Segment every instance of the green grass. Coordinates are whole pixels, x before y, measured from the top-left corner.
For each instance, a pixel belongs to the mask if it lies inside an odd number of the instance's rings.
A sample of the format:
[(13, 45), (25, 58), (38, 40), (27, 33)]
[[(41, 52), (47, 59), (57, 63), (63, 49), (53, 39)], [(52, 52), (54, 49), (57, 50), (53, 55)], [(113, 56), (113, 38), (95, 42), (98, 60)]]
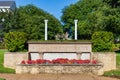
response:
[(120, 76), (120, 70), (112, 70), (110, 71), (106, 71), (104, 74), (104, 76), (112, 76), (110, 77), (114, 76), (112, 77), (117, 76), (115, 77), (119, 76)]
[(0, 78), (0, 80), (5, 80), (7, 79)]
[(120, 53), (118, 53), (116, 57), (116, 65), (118, 70), (120, 70)]
[(111, 76), (120, 78), (120, 53), (117, 53), (116, 58), (116, 65), (117, 69), (115, 70), (108, 71), (104, 72), (103, 76), (104, 75), (105, 76), (109, 76), (113, 77)]
[(0, 50), (0, 73), (15, 73), (15, 70), (14, 69), (6, 68), (3, 66), (4, 62), (4, 52), (8, 50)]

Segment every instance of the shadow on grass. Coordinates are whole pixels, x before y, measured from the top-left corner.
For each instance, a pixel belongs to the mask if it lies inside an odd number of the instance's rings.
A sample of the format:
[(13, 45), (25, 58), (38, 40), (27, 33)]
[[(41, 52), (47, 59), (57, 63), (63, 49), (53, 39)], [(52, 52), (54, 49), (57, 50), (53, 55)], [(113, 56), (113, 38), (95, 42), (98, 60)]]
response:
[(120, 54), (120, 50), (118, 50), (114, 51), (118, 54)]

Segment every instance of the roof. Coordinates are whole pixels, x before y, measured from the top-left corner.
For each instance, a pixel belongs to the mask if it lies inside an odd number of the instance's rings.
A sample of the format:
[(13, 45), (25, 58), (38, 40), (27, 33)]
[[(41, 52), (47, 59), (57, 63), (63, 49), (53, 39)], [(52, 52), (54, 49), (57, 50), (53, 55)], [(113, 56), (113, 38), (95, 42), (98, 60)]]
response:
[(10, 6), (16, 2), (14, 1), (0, 1), (0, 6)]

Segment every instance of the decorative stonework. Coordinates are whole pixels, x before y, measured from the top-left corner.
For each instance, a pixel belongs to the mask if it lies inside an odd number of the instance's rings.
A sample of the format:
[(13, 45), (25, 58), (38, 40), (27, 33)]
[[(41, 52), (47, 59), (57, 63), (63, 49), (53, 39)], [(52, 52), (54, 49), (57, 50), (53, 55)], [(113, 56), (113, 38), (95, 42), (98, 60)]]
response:
[[(44, 64), (40, 65), (17, 65), (16, 69), (16, 73), (18, 74), (27, 73), (32, 74), (47, 73), (71, 73), (75, 74), (73, 73), (86, 74), (93, 74), (102, 75), (98, 73), (99, 69), (103, 67), (103, 65), (101, 64), (96, 64), (92, 65), (94, 64), (90, 64), (84, 65), (85, 64), (79, 65), (67, 65), (69, 64), (65, 65), (54, 65), (56, 64), (52, 65), (47, 65)], [(101, 73), (103, 73), (102, 71)]]
[[(28, 42), (29, 46), (29, 51), (27, 52), (18, 52), (16, 53), (8, 52), (4, 54), (4, 66), (10, 68), (16, 69), (16, 73), (30, 73), (34, 74), (41, 73), (53, 73), (51, 72), (57, 73), (55, 72), (62, 73), (60, 72), (67, 73), (83, 73), (88, 71), (89, 72), (93, 72), (95, 74), (97, 73), (98, 75), (102, 75), (104, 71), (108, 71), (111, 70), (116, 69), (116, 54), (113, 52), (98, 52), (100, 53), (96, 52), (97, 53), (92, 52), (92, 43), (90, 42), (45, 42), (47, 43), (41, 42)], [(98, 67), (98, 65), (89, 65), (89, 67), (84, 65), (68, 65), (70, 66), (64, 65), (34, 65), (35, 66), (31, 65), (17, 65), (20, 64), (22, 60), (28, 60), (29, 58), (28, 59), (29, 54), (28, 53), (30, 52), (38, 52), (41, 60), (42, 58), (43, 60), (44, 53), (49, 52), (53, 53), (57, 52), (59, 53), (63, 53), (65, 52), (69, 54), (69, 52), (76, 53), (77, 55), (77, 59), (80, 59), (81, 53), (85, 53), (83, 52), (89, 53), (93, 53), (90, 56), (90, 57), (93, 61), (94, 59), (99, 61), (103, 63), (103, 67)], [(95, 70), (96, 69), (98, 70)]]
[(22, 60), (28, 60), (28, 52), (6, 52), (4, 55), (4, 67), (15, 69), (16, 65), (17, 63), (18, 65), (21, 61)]
[(92, 43), (90, 42), (45, 42), (47, 43), (43, 42), (28, 42), (29, 48), (29, 52), (92, 52)]

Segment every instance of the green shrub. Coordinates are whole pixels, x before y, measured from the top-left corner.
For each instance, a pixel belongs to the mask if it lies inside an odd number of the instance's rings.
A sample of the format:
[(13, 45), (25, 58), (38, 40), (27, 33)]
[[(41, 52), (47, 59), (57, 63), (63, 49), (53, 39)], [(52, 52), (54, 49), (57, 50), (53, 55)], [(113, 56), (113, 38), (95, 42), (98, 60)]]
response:
[(5, 49), (5, 45), (4, 42), (0, 42), (0, 49)]
[(26, 34), (23, 32), (19, 32), (13, 31), (15, 32), (10, 32), (6, 34), (5, 35), (4, 39), (6, 48), (10, 51), (13, 52), (19, 51), (23, 51), (25, 48), (25, 43), (27, 40)]
[(103, 52), (108, 51), (112, 51), (113, 41), (113, 34), (110, 32), (102, 31), (98, 31), (100, 32), (96, 32), (92, 35), (93, 49), (94, 52), (98, 52), (105, 51)]
[(120, 43), (115, 43), (117, 44), (113, 44), (113, 50), (117, 52), (119, 52), (120, 48)]
[(116, 43), (118, 44), (115, 44), (117, 48), (120, 48), (120, 43)]

